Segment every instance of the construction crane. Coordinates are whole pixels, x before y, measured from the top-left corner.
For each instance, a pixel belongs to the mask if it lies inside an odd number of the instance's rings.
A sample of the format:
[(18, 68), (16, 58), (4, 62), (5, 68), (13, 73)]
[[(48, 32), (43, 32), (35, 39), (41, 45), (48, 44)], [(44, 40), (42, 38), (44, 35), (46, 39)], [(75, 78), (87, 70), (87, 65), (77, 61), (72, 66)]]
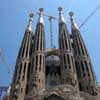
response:
[(100, 8), (100, 4), (89, 14), (83, 22), (79, 27), (80, 28), (85, 25), (86, 22), (97, 12)]
[(6, 67), (7, 72), (10, 77), (10, 72), (9, 68), (10, 68), (8, 64), (5, 59), (4, 55), (3, 54), (3, 50), (4, 49), (0, 48), (0, 55), (1, 61)]
[[(52, 22), (54, 20), (58, 20), (56, 17), (43, 13), (43, 17), (44, 16), (48, 17), (48, 19), (50, 23), (50, 33), (51, 45), (50, 43), (52, 49), (53, 47), (54, 49), (53, 39), (53, 35)], [(38, 14), (39, 14), (39, 12), (35, 13)], [(41, 9), (42, 9), (42, 8), (41, 7)]]
[(49, 16), (50, 26), (50, 31), (51, 43), (51, 48), (55, 47), (54, 46), (53, 41), (53, 35), (52, 22), (54, 18), (55, 20), (55, 17), (51, 16)]
[[(0, 55), (1, 61), (6, 67), (7, 72), (10, 78), (11, 78), (10, 76), (11, 72), (10, 74), (9, 66), (5, 59), (3, 52), (3, 50), (4, 49), (0, 48)], [(2, 99), (2, 96), (5, 91), (7, 95), (7, 92), (10, 87), (11, 86), (0, 86), (0, 100)]]

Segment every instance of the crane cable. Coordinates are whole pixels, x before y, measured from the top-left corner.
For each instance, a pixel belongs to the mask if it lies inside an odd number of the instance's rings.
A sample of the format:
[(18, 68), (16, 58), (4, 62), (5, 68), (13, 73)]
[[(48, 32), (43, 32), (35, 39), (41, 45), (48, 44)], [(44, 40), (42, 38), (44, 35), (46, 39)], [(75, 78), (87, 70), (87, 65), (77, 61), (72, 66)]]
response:
[(6, 66), (9, 77), (10, 76), (10, 72), (8, 63), (6, 61), (1, 48), (0, 49), (0, 56), (2, 63)]
[(78, 27), (80, 28), (93, 16), (100, 8), (100, 4), (93, 10), (94, 11), (89, 14), (91, 15), (88, 15), (81, 25)]

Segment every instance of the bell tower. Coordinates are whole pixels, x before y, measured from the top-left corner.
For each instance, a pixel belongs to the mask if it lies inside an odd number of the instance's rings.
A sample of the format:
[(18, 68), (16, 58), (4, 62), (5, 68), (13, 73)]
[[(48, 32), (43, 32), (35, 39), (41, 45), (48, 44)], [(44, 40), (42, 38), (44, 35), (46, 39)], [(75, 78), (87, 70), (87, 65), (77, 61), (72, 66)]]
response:
[(22, 42), (21, 47), (19, 51), (19, 53), (17, 59), (15, 70), (15, 71), (12, 84), (11, 89), (11, 94), (10, 92), (11, 96), (10, 94), (10, 100), (23, 100), (25, 99), (26, 91), (27, 91), (26, 88), (28, 83), (29, 75), (29, 70), (31, 66), (31, 59), (32, 51), (31, 53), (32, 39), (32, 32), (33, 34), (32, 29), (33, 13), (31, 13), (30, 16), (28, 25), (26, 29), (24, 37)]
[(79, 85), (80, 91), (88, 92), (89, 93), (93, 95), (97, 95), (97, 84), (95, 74), (93, 69), (93, 65), (92, 65), (90, 57), (87, 50), (84, 42), (80, 33), (80, 31), (77, 25), (74, 20), (73, 16), (73, 12), (68, 13), (70, 14), (71, 25), (72, 35), (73, 40), (74, 54), (76, 65), (77, 74)]
[(69, 35), (65, 21), (63, 15), (62, 8), (60, 7), (58, 8), (59, 14), (59, 43), (60, 57), (61, 67), (60, 65), (61, 69), (62, 83), (62, 84), (66, 84), (75, 85), (76, 83), (76, 77), (75, 66), (75, 62), (74, 61), (72, 48), (71, 43), (69, 36)]
[[(39, 14), (38, 12), (39, 16), (38, 21), (35, 32), (33, 44), (32, 55), (32, 62), (31, 71), (31, 75), (30, 84), (31, 82), (30, 88), (31, 90), (29, 95), (31, 95), (31, 99), (33, 100), (37, 99), (35, 100), (39, 100), (37, 98), (38, 92), (39, 92), (45, 88), (45, 53), (44, 55), (45, 51), (44, 53), (45, 49), (45, 37), (44, 28), (43, 13), (43, 8), (40, 8), (39, 10)], [(30, 98), (29, 96), (28, 98)]]

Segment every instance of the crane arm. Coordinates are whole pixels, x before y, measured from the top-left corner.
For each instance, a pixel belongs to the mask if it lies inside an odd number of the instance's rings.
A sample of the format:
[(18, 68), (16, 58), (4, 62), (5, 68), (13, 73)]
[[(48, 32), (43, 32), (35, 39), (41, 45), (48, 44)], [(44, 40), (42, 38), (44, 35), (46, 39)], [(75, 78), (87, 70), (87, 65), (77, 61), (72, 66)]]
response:
[(79, 28), (81, 28), (92, 16), (100, 9), (100, 5), (98, 5), (93, 11), (93, 13), (92, 11), (88, 17), (87, 15), (87, 17), (80, 26)]
[(4, 55), (2, 53), (2, 49), (0, 47), (0, 56), (2, 63), (6, 66), (8, 73), (9, 75), (10, 73), (9, 66), (5, 59)]

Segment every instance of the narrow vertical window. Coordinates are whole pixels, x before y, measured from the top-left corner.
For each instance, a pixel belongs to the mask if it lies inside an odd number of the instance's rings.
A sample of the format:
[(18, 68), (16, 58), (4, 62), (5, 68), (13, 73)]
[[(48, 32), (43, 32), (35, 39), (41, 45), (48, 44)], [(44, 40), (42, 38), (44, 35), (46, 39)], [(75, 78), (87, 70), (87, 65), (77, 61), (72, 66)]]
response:
[(69, 55), (67, 55), (68, 65), (70, 65), (70, 59)]
[(27, 77), (28, 81), (30, 78), (30, 73), (31, 63), (29, 63), (28, 66)]
[(64, 65), (66, 65), (66, 55), (64, 53)]
[(88, 66), (87, 62), (85, 60), (86, 71), (87, 69), (88, 76), (90, 76)]
[(38, 56), (36, 56), (36, 67), (38, 64)]
[(41, 58), (42, 58), (40, 54), (40, 61), (39, 71), (41, 71), (41, 64), (42, 66), (41, 62), (42, 64), (42, 59)]
[(23, 76), (23, 80), (24, 80), (26, 68), (26, 61), (24, 65)]
[(80, 61), (82, 70), (84, 73), (84, 66), (82, 61)]
[(24, 56), (25, 44), (24, 44), (22, 52), (22, 58)]
[(22, 66), (22, 62), (20, 66), (19, 74), (21, 74)]

